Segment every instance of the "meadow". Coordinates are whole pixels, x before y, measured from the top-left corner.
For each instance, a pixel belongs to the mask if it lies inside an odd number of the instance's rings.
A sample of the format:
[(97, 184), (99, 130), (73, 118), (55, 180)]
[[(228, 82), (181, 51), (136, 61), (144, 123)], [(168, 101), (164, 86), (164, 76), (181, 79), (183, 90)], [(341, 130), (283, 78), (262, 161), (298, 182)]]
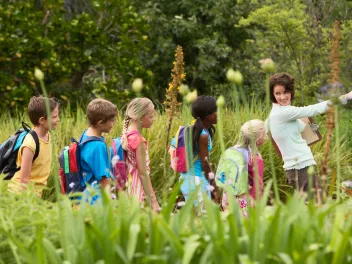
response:
[[(69, 199), (59, 193), (55, 187), (57, 176), (57, 156), (60, 150), (69, 143), (71, 137), (78, 138), (87, 126), (84, 110), (80, 109), (75, 114), (68, 108), (61, 110), (60, 123), (56, 131), (52, 131), (54, 152), (53, 167), (47, 190), (43, 201), (28, 191), (20, 196), (11, 194), (6, 191), (6, 181), (1, 181), (0, 208), (0, 263), (259, 263), (352, 263), (352, 220), (351, 216), (352, 204), (347, 193), (341, 192), (341, 200), (336, 202), (334, 193), (328, 197), (326, 204), (318, 206), (312, 201), (308, 204), (296, 194), (292, 196), (292, 190), (286, 186), (281, 160), (274, 152), (272, 164), (269, 160), (269, 141), (260, 149), (266, 163), (265, 172), (266, 191), (263, 198), (249, 213), (249, 218), (244, 218), (240, 212), (237, 204), (232, 199), (229, 211), (223, 213), (213, 201), (206, 200), (206, 211), (201, 215), (196, 215), (190, 202), (176, 209), (175, 205), (179, 190), (177, 182), (178, 176), (169, 167), (169, 156), (164, 157), (166, 146), (167, 116), (161, 112), (157, 113), (155, 122), (151, 128), (142, 132), (149, 142), (151, 163), (151, 178), (163, 210), (159, 214), (151, 212), (149, 208), (141, 208), (137, 202), (123, 195), (117, 200), (104, 199), (104, 205), (90, 206), (82, 205), (78, 210), (73, 208)], [(351, 114), (348, 109), (341, 109), (339, 124), (340, 143), (336, 144), (334, 136), (329, 154), (329, 176), (326, 181), (326, 188), (330, 183), (331, 177), (338, 161), (341, 166), (341, 181), (350, 178), (352, 174), (352, 156), (349, 125)], [(252, 103), (235, 111), (229, 107), (222, 110), (223, 139), (226, 147), (232, 146), (236, 141), (240, 126), (247, 120), (257, 118), (265, 120), (268, 113), (264, 103), (253, 100)], [(0, 141), (2, 142), (20, 126), (21, 120), (28, 121), (23, 112), (17, 115), (3, 114), (0, 119), (2, 130)], [(214, 170), (221, 153), (219, 133), (216, 133), (211, 159)], [(325, 139), (312, 147), (318, 165), (323, 161)], [(108, 145), (112, 138), (118, 136), (122, 128), (122, 108), (114, 129), (105, 138)], [(178, 126), (184, 124), (189, 117), (182, 110), (174, 119), (171, 135), (175, 134)], [(277, 175), (280, 198), (275, 200), (272, 189), (273, 184), (272, 167)], [(315, 119), (320, 125), (321, 133), (325, 136), (324, 115)], [(340, 149), (340, 157), (336, 156), (337, 144)]]
[[(0, 263), (10, 264), (55, 263), (76, 264), (145, 263), (242, 263), (327, 264), (352, 263), (352, 190), (341, 188), (341, 181), (352, 180), (352, 104), (335, 108), (335, 126), (328, 151), (324, 150), (329, 134), (326, 115), (315, 117), (323, 139), (311, 147), (326, 196), (324, 203), (318, 203), (294, 192), (286, 183), (282, 162), (269, 140), (260, 148), (265, 164), (265, 190), (262, 199), (249, 209), (248, 217), (243, 217), (237, 202), (230, 198), (228, 211), (220, 211), (220, 206), (205, 197), (205, 209), (195, 214), (191, 195), (190, 202), (181, 202), (178, 174), (171, 170), (167, 146), (180, 125), (191, 124), (190, 110), (185, 98), (182, 107), (180, 103), (182, 86), (187, 84), (200, 94), (222, 95), (226, 98), (224, 108), (218, 108), (219, 120), (210, 157), (211, 167), (215, 170), (223, 149), (235, 145), (241, 125), (251, 119), (266, 119), (270, 111), (268, 77), (275, 72), (287, 72), (295, 76), (295, 106), (315, 103), (323, 85), (342, 83), (346, 89), (351, 87), (352, 1), (336, 0), (205, 1), (183, 0), (174, 1), (154, 0), (88, 0), (36, 1), (1, 1), (0, 14), (1, 65), (0, 78), (0, 144), (20, 127), (22, 120), (30, 124), (25, 108), (31, 96), (41, 93), (59, 98), (63, 104), (60, 110), (60, 124), (52, 133), (53, 161), (47, 188), (41, 199), (34, 194), (32, 185), (22, 194), (13, 194), (7, 191), (7, 182), (0, 177)], [(92, 207), (82, 203), (79, 207), (73, 206), (69, 196), (61, 195), (58, 178), (58, 154), (73, 138), (78, 139), (88, 126), (84, 109), (92, 98), (101, 97), (109, 100), (119, 107), (117, 122), (109, 134), (104, 135), (107, 145), (121, 133), (126, 103), (140, 94), (152, 99), (157, 108), (154, 126), (142, 132), (149, 143), (151, 179), (162, 209), (158, 214), (122, 193), (117, 200), (110, 200), (104, 192), (102, 202)], [(129, 90), (136, 78), (144, 79), (143, 91)], [(321, 169), (325, 158), (328, 166), (326, 177), (322, 177)], [(174, 118), (168, 136), (168, 111)], [(233, 67), (234, 80), (230, 80), (227, 69)], [(41, 78), (36, 75), (40, 67)]]

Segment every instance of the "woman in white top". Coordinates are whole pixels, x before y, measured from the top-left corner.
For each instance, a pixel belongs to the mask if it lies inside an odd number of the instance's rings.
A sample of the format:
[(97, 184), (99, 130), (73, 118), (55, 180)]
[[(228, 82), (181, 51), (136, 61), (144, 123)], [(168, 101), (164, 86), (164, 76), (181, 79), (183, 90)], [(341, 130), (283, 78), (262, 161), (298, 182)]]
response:
[[(302, 118), (315, 116), (328, 111), (331, 101), (326, 101), (316, 104), (303, 107), (296, 107), (291, 105), (295, 95), (294, 82), (294, 78), (286, 73), (280, 73), (270, 76), (270, 96), (273, 106), (266, 123), (266, 131), (270, 132), (280, 151), (284, 162), (284, 168), (289, 185), (298, 190), (308, 191), (308, 178), (311, 174), (313, 186), (319, 187), (314, 171), (308, 175), (308, 168), (316, 164), (310, 148), (300, 134), (304, 130), (305, 124), (301, 119)], [(344, 95), (344, 100), (352, 99), (352, 92)]]

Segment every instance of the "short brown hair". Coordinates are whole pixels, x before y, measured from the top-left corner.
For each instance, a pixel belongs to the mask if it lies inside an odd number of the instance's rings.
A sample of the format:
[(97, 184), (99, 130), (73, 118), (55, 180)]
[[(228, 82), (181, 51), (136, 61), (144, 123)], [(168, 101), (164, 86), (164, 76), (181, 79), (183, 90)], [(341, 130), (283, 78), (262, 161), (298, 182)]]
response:
[(277, 103), (277, 102), (274, 95), (274, 89), (276, 85), (280, 85), (284, 86), (286, 92), (289, 92), (291, 95), (291, 101), (293, 101), (295, 92), (294, 85), (294, 79), (290, 74), (286, 73), (278, 73), (273, 75), (272, 75), (269, 80), (270, 88), (270, 98), (273, 103)]
[(87, 112), (86, 112), (89, 123), (89, 125), (95, 126), (101, 119), (104, 123), (105, 122), (114, 118), (117, 116), (117, 108), (114, 104), (107, 100), (103, 99), (94, 99), (88, 104), (87, 108)]
[(39, 124), (39, 119), (42, 117), (47, 118), (47, 113), (46, 109), (45, 100), (48, 99), (49, 101), (50, 112), (51, 112), (60, 104), (53, 98), (48, 98), (41, 96), (32, 96), (28, 105), (28, 115), (30, 120), (33, 125), (38, 126)]

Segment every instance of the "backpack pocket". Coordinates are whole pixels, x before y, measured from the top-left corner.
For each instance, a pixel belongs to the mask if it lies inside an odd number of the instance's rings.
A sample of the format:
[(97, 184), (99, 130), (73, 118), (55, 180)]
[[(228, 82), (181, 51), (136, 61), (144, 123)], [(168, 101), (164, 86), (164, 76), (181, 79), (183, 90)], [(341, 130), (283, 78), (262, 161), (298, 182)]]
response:
[(116, 179), (116, 189), (119, 190), (124, 190), (126, 189), (127, 175), (127, 166), (125, 161), (124, 160), (120, 160), (116, 162), (116, 163), (112, 168), (112, 172)]

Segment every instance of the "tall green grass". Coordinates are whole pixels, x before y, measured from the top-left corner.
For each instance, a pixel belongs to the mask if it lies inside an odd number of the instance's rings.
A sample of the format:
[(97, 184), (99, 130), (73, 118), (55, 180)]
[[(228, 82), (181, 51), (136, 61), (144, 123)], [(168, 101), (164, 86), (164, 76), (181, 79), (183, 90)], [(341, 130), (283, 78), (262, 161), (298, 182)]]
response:
[[(151, 178), (163, 209), (159, 215), (146, 208), (141, 208), (138, 202), (123, 195), (117, 200), (110, 200), (104, 196), (103, 205), (89, 206), (82, 204), (78, 209), (74, 209), (69, 199), (63, 196), (59, 199), (55, 196), (54, 185), (58, 170), (57, 156), (61, 149), (70, 142), (71, 137), (78, 138), (87, 127), (84, 111), (79, 109), (74, 115), (67, 109), (61, 111), (61, 122), (53, 136), (54, 156), (51, 176), (44, 200), (37, 198), (30, 189), (20, 195), (9, 193), (6, 189), (7, 182), (0, 180), (0, 263), (319, 263), (352, 263), (352, 215), (352, 200), (347, 199), (340, 203), (330, 199), (322, 206), (317, 206), (312, 202), (306, 204), (305, 200), (296, 196), (285, 196), (290, 190), (285, 185), (285, 178), (282, 167), (282, 162), (276, 155), (273, 163), (279, 183), (279, 188), (282, 199), (287, 199), (286, 203), (275, 203), (271, 206), (266, 206), (271, 197), (271, 171), (269, 161), (269, 141), (260, 150), (267, 165), (265, 169), (266, 188), (263, 199), (250, 209), (248, 218), (243, 217), (236, 202), (230, 199), (229, 211), (221, 212), (218, 206), (205, 198), (205, 213), (199, 216), (194, 214), (192, 201), (187, 203), (179, 210), (174, 211), (176, 198), (179, 192), (176, 174), (170, 169), (164, 174), (164, 161), (169, 166), (169, 160), (164, 160), (167, 120), (165, 115), (157, 114), (155, 122), (151, 128), (142, 132), (149, 142), (149, 152), (151, 160)], [(241, 125), (247, 120), (257, 118), (264, 120), (268, 113), (259, 101), (235, 112), (225, 108), (222, 113), (224, 142), (227, 148), (236, 142)], [(336, 166), (336, 159), (341, 162), (341, 178), (345, 179), (351, 176), (352, 155), (350, 141), (351, 131), (343, 124), (350, 113), (342, 110), (340, 125), (340, 157), (336, 157), (334, 144), (329, 154), (329, 165), (333, 170)], [(24, 114), (13, 116), (2, 113), (0, 120), (1, 129), (0, 142), (4, 141), (19, 127), (22, 120), (28, 121)], [(221, 153), (218, 134), (216, 134), (210, 160), (215, 168)], [(108, 146), (113, 137), (118, 136), (122, 129), (122, 117), (119, 116), (116, 125), (111, 132), (105, 136)], [(313, 146), (313, 152), (318, 164), (322, 162), (324, 141)], [(176, 132), (179, 126), (185, 124), (185, 115), (181, 114), (174, 119), (172, 134)], [(322, 116), (316, 119), (321, 125), (321, 133), (325, 133)]]
[[(151, 161), (151, 179), (159, 199), (168, 191), (177, 180), (178, 175), (171, 170), (169, 156), (164, 161), (165, 146), (167, 123), (167, 118), (164, 114), (156, 113), (156, 118), (152, 127), (143, 131), (143, 134), (146, 138), (149, 144), (149, 154)], [(52, 166), (52, 171), (48, 186), (51, 190), (45, 192), (44, 197), (50, 200), (55, 200), (55, 196), (53, 180), (58, 177), (58, 162), (57, 158), (59, 153), (65, 146), (69, 144), (72, 137), (78, 139), (83, 132), (88, 126), (85, 115), (85, 110), (79, 109), (74, 114), (68, 109), (62, 109), (60, 115), (60, 122), (56, 130), (52, 132), (55, 142), (53, 142), (54, 154)], [(251, 119), (260, 119), (265, 120), (269, 113), (265, 108), (265, 104), (258, 101), (254, 101), (245, 108), (241, 108), (236, 112), (230, 109), (223, 109), (222, 113), (223, 119), (223, 130), (225, 147), (229, 147), (235, 144), (237, 140), (240, 128), (245, 122)], [(340, 128), (340, 145), (341, 147), (339, 160), (341, 165), (341, 180), (351, 179), (352, 174), (352, 133), (349, 122), (352, 118), (350, 111), (341, 109)], [(0, 125), (2, 132), (0, 135), (0, 142), (4, 141), (19, 128), (22, 120), (29, 122), (28, 118), (22, 112), (14, 116), (4, 113), (0, 117)], [(282, 166), (283, 164), (280, 158), (274, 152), (274, 165), (279, 184), (280, 196), (285, 199), (286, 194), (290, 192), (290, 188), (286, 184), (286, 180)], [(324, 124), (324, 116), (320, 116), (315, 119), (320, 126), (320, 130), (323, 136), (323, 140), (312, 146), (313, 154), (319, 166), (323, 161), (325, 138), (326, 130)], [(264, 176), (265, 180), (272, 179), (271, 172), (269, 154), (269, 147), (270, 141), (268, 140), (260, 150), (266, 165), (264, 172)], [(214, 169), (215, 169), (221, 154), (219, 135), (220, 134), (216, 132), (212, 151), (210, 155), (210, 160)], [(112, 138), (119, 136), (122, 130), (123, 117), (119, 114), (116, 124), (110, 133), (105, 135), (106, 143), (110, 146)], [(174, 118), (171, 130), (171, 135), (175, 134), (179, 126), (184, 125), (187, 121), (185, 115), (181, 113)], [(329, 154), (329, 166), (333, 171), (336, 167), (336, 145), (332, 144)], [(167, 170), (164, 176), (164, 162), (167, 163)], [(330, 177), (326, 180), (329, 184)]]

